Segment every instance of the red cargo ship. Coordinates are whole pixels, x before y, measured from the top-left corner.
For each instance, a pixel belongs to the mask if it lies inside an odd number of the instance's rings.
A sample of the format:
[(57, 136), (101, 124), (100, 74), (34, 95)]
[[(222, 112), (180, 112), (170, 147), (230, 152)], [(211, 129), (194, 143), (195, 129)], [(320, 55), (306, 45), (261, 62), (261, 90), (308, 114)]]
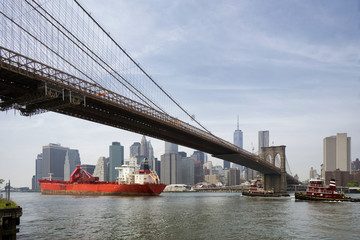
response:
[(139, 170), (136, 166), (123, 165), (122, 167), (116, 168), (119, 172), (118, 182), (108, 182), (98, 181), (98, 177), (93, 176), (78, 165), (71, 175), (69, 181), (65, 181), (46, 179), (39, 180), (42, 194), (63, 195), (158, 195), (163, 192), (166, 185), (160, 182), (160, 181), (155, 171), (150, 171), (147, 161), (143, 161)]
[(310, 184), (307, 189), (306, 193), (300, 192), (295, 192), (295, 199), (303, 200), (322, 201), (342, 201), (359, 202), (360, 200), (360, 199), (355, 199), (348, 197), (346, 197), (343, 193), (339, 192), (336, 191), (336, 188), (335, 179), (331, 179), (329, 186), (324, 185), (324, 183), (323, 179), (310, 179)]

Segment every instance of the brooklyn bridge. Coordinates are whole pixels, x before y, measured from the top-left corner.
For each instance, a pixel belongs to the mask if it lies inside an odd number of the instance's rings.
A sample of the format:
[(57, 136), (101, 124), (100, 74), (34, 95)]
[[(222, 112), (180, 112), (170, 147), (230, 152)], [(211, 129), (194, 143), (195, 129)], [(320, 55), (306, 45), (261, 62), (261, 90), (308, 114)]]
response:
[[(286, 161), (285, 146), (279, 146), (264, 148), (260, 156), (244, 150), (213, 134), (161, 87), (87, 11), (76, 1), (4, 0), (1, 6), (0, 67), (0, 111), (16, 109), (25, 117), (50, 111), (142, 134), (205, 152), (217, 158), (232, 162), (258, 171), (262, 173), (266, 188), (272, 188), (278, 192), (286, 191), (286, 183), (294, 183), (298, 181), (286, 171)], [(275, 164), (276, 155), (280, 157), (280, 164)]]

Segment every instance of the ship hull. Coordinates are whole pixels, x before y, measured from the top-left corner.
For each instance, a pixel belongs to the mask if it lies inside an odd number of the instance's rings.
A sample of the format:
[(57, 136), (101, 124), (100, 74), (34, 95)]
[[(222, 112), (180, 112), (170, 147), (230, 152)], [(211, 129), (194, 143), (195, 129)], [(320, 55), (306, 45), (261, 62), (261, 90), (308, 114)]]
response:
[(53, 195), (100, 195), (123, 196), (149, 196), (158, 195), (163, 192), (163, 191), (166, 186), (165, 184), (154, 184), (150, 183), (140, 184), (128, 184), (106, 183), (65, 183), (67, 182), (59, 183), (60, 182), (54, 183), (50, 181), (45, 182), (40, 182), (41, 192), (42, 194)]
[(360, 202), (360, 199), (358, 198), (342, 197), (344, 198), (336, 197), (329, 197), (311, 196), (307, 195), (301, 192), (295, 192), (295, 199), (301, 200), (318, 201), (339, 201), (356, 202)]
[(254, 192), (244, 191), (243, 190), (242, 195), (246, 196), (255, 197), (288, 197), (289, 195), (290, 194), (284, 193), (272, 193), (258, 192)]

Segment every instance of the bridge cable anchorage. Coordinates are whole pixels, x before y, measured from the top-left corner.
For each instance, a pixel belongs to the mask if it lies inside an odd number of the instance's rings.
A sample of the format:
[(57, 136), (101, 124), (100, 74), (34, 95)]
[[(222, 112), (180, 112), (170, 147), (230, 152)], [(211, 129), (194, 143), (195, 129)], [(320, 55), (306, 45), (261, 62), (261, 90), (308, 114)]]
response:
[(102, 30), (117, 47), (134, 63), (158, 88), (177, 106), (192, 120), (195, 122), (207, 132), (225, 144), (224, 140), (214, 135), (190, 114), (178, 103), (159, 85), (155, 82), (147, 72), (142, 68), (139, 65), (116, 41), (112, 38), (108, 32), (106, 32), (104, 28), (93, 18), (89, 12), (87, 12), (77, 0), (74, 0), (75, 3), (87, 14), (89, 18), (91, 18), (96, 25)]
[[(31, 3), (28, 2), (28, 0), (25, 0), (27, 3), (54, 27), (60, 32), (68, 39), (74, 44), (84, 53), (95, 62), (103, 69), (107, 72), (115, 79), (126, 88), (145, 103), (147, 105), (150, 107), (153, 107), (136, 93), (138, 93), (147, 100), (153, 104), (157, 108), (164, 113), (167, 114), (166, 111), (156, 104), (150, 99), (146, 96), (128, 81), (120, 74), (108, 64), (100, 57), (80, 40), (72, 33), (62, 24), (56, 19), (38, 3), (34, 0), (32, 1), (48, 15), (59, 25), (69, 34), (74, 38), (83, 46), (112, 71), (111, 72), (102, 65), (92, 56), (87, 52), (67, 35), (58, 27), (51, 21), (34, 7)], [(118, 79), (118, 78), (112, 74), (113, 71), (116, 75), (117, 75), (135, 90), (137, 92), (135, 92), (125, 84)]]

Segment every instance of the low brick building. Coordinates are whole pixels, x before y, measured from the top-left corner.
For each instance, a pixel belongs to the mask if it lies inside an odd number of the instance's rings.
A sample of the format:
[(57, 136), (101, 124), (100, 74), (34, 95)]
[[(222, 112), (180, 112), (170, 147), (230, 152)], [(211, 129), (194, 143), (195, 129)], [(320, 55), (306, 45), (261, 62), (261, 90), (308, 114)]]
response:
[(325, 184), (327, 184), (328, 185), (331, 179), (335, 179), (337, 187), (338, 186), (346, 186), (347, 183), (352, 182), (356, 182), (360, 183), (360, 172), (359, 170), (351, 172), (351, 173), (348, 171), (341, 171), (338, 169), (334, 171), (326, 171), (325, 174)]

